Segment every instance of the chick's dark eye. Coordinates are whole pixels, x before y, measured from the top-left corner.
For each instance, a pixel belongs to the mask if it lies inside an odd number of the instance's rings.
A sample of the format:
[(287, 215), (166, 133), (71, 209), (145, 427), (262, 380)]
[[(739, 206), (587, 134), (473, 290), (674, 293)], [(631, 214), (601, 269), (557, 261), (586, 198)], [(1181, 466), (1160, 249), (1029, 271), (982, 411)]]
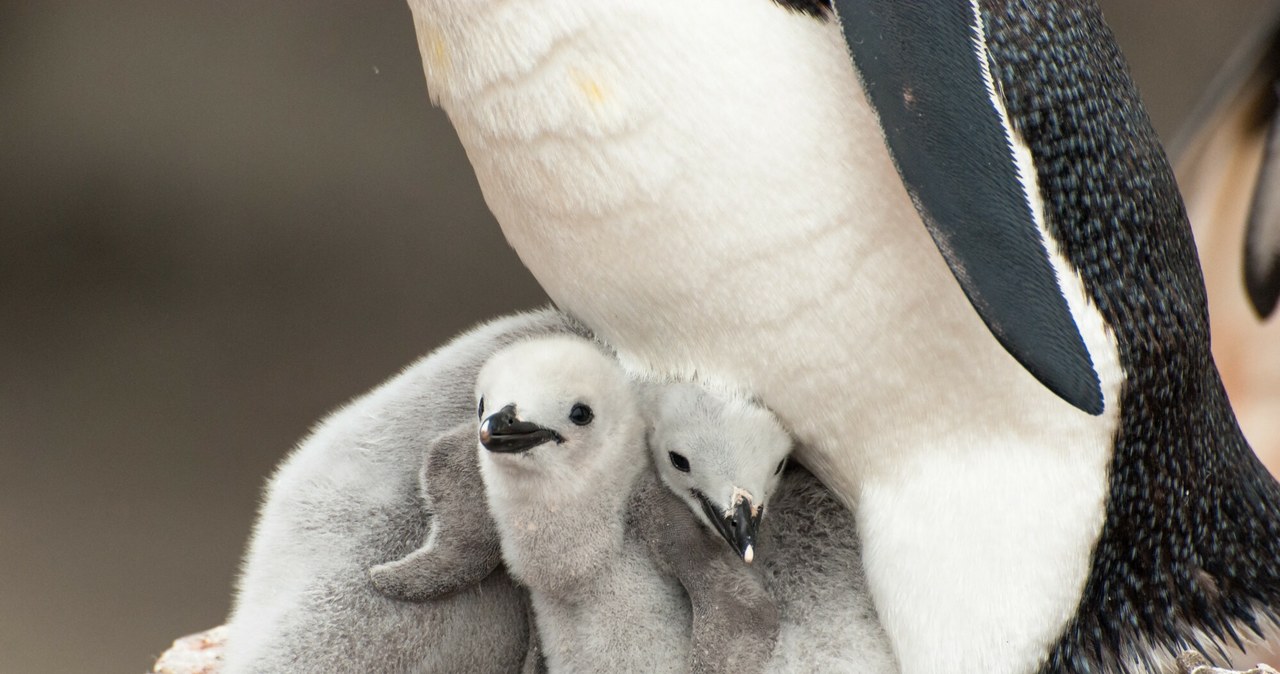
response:
[(669, 452), (669, 458), (673, 467), (682, 472), (686, 473), (690, 472), (690, 463), (686, 457), (676, 452)]
[(484, 411), (484, 399), (482, 396), (479, 401), (478, 410), (478, 417), (483, 421)]
[(786, 460), (785, 458), (780, 461), (775, 470), (775, 475), (781, 473), (786, 464)]
[(580, 426), (584, 426), (590, 423), (593, 418), (593, 410), (588, 406), (581, 403), (576, 403), (572, 408), (569, 414), (569, 420), (576, 425)]

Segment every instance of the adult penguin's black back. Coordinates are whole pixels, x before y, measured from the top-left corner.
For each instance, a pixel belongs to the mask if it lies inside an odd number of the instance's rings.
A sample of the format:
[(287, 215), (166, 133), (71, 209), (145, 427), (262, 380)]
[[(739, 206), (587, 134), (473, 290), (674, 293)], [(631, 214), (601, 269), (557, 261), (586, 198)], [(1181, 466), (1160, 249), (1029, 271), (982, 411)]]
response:
[(1084, 280), (1087, 291), (1116, 336), (1125, 381), (1120, 394), (1121, 421), (1115, 437), (1105, 522), (1092, 557), (1092, 567), (1075, 616), (1043, 665), (1042, 672), (1101, 672), (1156, 668), (1156, 659), (1189, 647), (1212, 652), (1273, 629), (1280, 614), (1280, 488), (1252, 452), (1237, 425), (1212, 358), (1204, 286), (1186, 214), (1170, 168), (1114, 40), (1093, 1), (985, 0), (980, 3), (993, 75), (1012, 124), (1032, 152), (1049, 231)]

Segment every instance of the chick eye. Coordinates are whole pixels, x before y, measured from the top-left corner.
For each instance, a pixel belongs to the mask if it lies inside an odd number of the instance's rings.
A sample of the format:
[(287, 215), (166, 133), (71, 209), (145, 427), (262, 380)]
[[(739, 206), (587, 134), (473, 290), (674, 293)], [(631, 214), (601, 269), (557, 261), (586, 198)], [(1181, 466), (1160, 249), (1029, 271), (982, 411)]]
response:
[(785, 466), (786, 462), (786, 457), (780, 461), (775, 470), (775, 475), (780, 474)]
[(569, 414), (569, 420), (576, 425), (580, 426), (584, 426), (590, 423), (593, 419), (593, 410), (588, 406), (581, 403), (574, 404)]
[(672, 465), (678, 470), (686, 473), (690, 472), (690, 463), (686, 457), (676, 452), (669, 452), (669, 458)]
[(483, 420), (484, 412), (484, 399), (482, 396), (479, 401), (478, 410), (478, 416), (480, 420)]

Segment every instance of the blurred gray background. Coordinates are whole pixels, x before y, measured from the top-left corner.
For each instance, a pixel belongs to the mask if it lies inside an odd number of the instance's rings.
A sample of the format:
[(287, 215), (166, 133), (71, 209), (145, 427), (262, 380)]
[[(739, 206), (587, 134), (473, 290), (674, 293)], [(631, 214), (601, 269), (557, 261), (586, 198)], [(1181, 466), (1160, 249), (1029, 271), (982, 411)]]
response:
[[(184, 3), (166, 0), (123, 0), (111, 3), (0, 2), (0, 672), (143, 672), (173, 638), (221, 623), (263, 479), (315, 420), (477, 320), (546, 301), (500, 237), (447, 120), (429, 105), (407, 7), (400, 0)], [(1259, 3), (1161, 2), (1104, 1), (1162, 135), (1173, 135)]]

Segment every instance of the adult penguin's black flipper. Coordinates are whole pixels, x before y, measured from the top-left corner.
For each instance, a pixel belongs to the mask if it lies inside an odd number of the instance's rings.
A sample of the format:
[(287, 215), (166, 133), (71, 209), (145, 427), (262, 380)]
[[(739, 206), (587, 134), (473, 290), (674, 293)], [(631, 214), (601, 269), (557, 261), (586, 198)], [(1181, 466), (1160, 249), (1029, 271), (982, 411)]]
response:
[(969, 299), (997, 340), (1038, 380), (1072, 405), (1092, 414), (1100, 414), (1104, 406), (1099, 379), (1051, 265), (1042, 232), (1031, 207), (1034, 178), (1024, 181), (1013, 148), (1013, 137), (989, 75), (983, 28), (975, 6), (970, 0), (921, 3), (892, 0), (834, 0), (857, 69), (872, 106), (876, 109), (888, 146), (903, 181), (931, 235)]
[(1246, 288), (1253, 307), (1261, 318), (1268, 318), (1275, 309), (1280, 295), (1280, 108), (1280, 82), (1280, 78), (1275, 81), (1275, 99), (1262, 162), (1251, 204), (1245, 240), (1244, 268)]

